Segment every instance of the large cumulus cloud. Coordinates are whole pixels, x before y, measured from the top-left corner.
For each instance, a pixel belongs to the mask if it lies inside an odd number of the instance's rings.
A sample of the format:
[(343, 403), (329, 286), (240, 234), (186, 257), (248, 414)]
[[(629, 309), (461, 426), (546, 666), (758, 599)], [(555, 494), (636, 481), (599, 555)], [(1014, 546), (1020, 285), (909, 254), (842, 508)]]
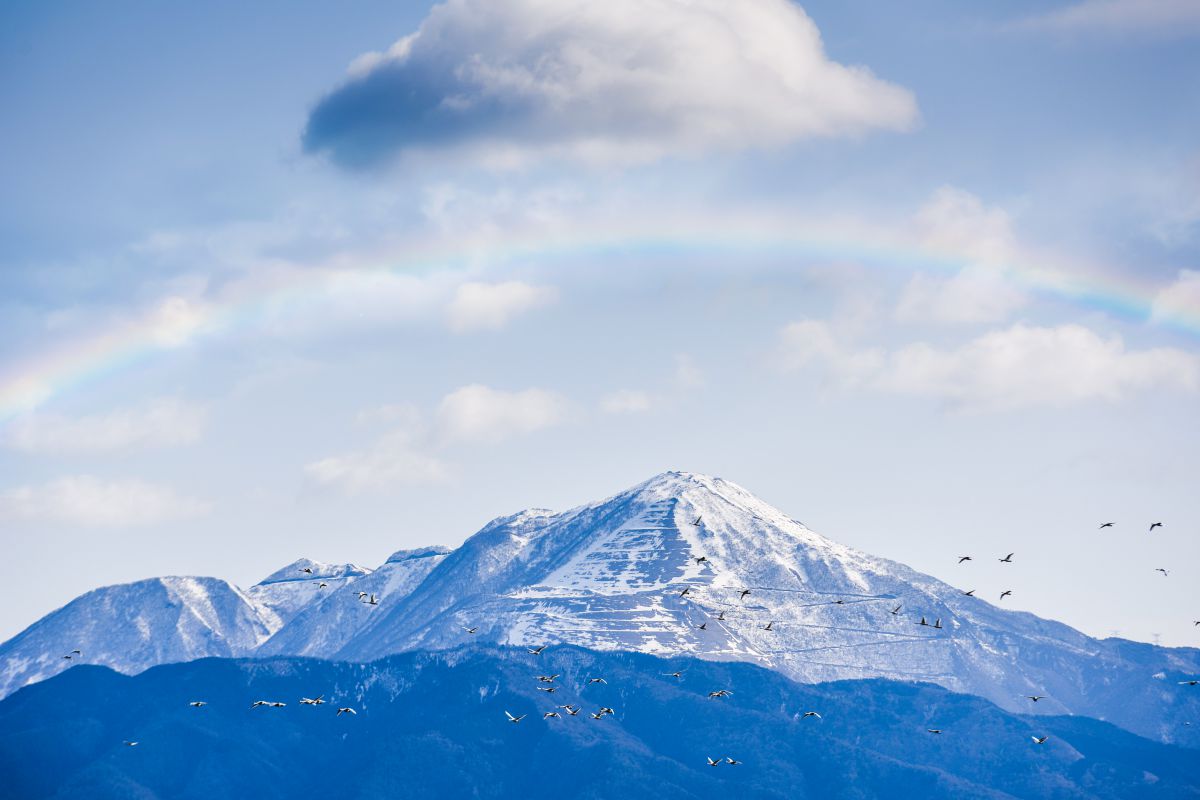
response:
[(904, 130), (916, 122), (916, 105), (911, 92), (875, 77), (867, 67), (839, 65), (826, 56), (817, 26), (798, 6), (783, 0), (450, 0), (433, 8), (417, 30), (383, 53), (368, 53), (356, 60), (345, 83), (322, 99), (312, 111), (302, 138), (306, 152), (325, 153), (344, 166), (370, 166), (406, 150), (455, 149), (500, 162), (519, 163), (544, 155), (602, 162), (652, 160), (666, 155), (782, 145), (802, 138), (854, 135), (878, 128)]

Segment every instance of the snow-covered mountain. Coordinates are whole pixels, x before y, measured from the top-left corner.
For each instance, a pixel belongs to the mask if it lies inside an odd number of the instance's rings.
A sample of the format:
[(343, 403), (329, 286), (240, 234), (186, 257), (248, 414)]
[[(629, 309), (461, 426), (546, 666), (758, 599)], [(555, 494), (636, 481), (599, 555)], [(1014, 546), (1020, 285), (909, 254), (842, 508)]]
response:
[(247, 590), (246, 594), (270, 617), (270, 629), (272, 633), (278, 630), (298, 612), (319, 597), (332, 593), (366, 575), (370, 574), (371, 570), (352, 564), (326, 564), (302, 558), (278, 570)]
[(262, 609), (244, 592), (224, 580), (204, 577), (163, 577), (92, 590), (50, 614), (0, 646), (0, 698), (24, 685), (45, 679), (78, 663), (100, 664), (131, 674), (158, 664), (190, 660), (208, 656), (235, 656), (249, 654), (272, 633)]
[(29, 683), (39, 681), (79, 663), (100, 664), (131, 675), (158, 664), (203, 658), (250, 655), (311, 602), (371, 572), (354, 564), (332, 565), (302, 559), (287, 565), (245, 591), (218, 578), (170, 576), (101, 588), (87, 593), (50, 614), (0, 646), (0, 698)]
[[(1200, 651), (1092, 639), (1065, 625), (1020, 612), (1006, 611), (898, 563), (864, 554), (820, 536), (733, 483), (699, 474), (665, 473), (605, 501), (561, 513), (534, 510), (495, 520), (442, 561), (417, 588), (403, 598), (389, 598), (377, 611), (385, 618), (358, 633), (335, 655), (361, 661), (398, 651), (453, 647), (471, 638), (530, 646), (563, 643), (591, 648), (755, 662), (805, 682), (871, 677), (929, 681), (959, 692), (981, 695), (1010, 710), (1084, 714), (1111, 720), (1154, 738), (1179, 740), (1182, 720), (1200, 716), (1200, 693), (1183, 694), (1175, 679), (1200, 674)], [(1049, 695), (1034, 710), (1024, 695)]]
[[(58, 670), (50, 663), (72, 647), (114, 654), (102, 663), (133, 673), (154, 663), (206, 655), (308, 655), (366, 662), (397, 651), (447, 649), (471, 640), (532, 646), (567, 643), (597, 650), (629, 651), (759, 663), (803, 682), (863, 677), (932, 681), (955, 691), (985, 696), (1007, 710), (1072, 713), (1107, 719), (1151, 738), (1200, 746), (1200, 730), (1182, 727), (1182, 720), (1200, 718), (1200, 692), (1181, 692), (1176, 680), (1200, 674), (1200, 650), (1092, 639), (1066, 626), (1022, 612), (1007, 611), (892, 561), (863, 554), (815, 533), (727, 480), (671, 471), (606, 500), (564, 512), (529, 510), (493, 521), (454, 551), (436, 548), (399, 552), (373, 572), (313, 564), (314, 578), (301, 571), (307, 562), (287, 566), (245, 594), (219, 580), (221, 596), (237, 597), (239, 613), (207, 639), (184, 635), (176, 627), (179, 613), (163, 615), (160, 603), (131, 589), (142, 584), (93, 591), (0, 647), (5, 692)], [(121, 592), (127, 615), (121, 616), (90, 597)], [(191, 646), (151, 648), (145, 638), (185, 639)], [(84, 648), (74, 631), (87, 624), (97, 633)], [(359, 592), (377, 595), (378, 606), (360, 602)], [(1033, 709), (1023, 695), (1049, 695)], [(328, 574), (318, 592), (318, 566)]]
[(362, 602), (360, 592), (393, 602), (412, 592), (451, 551), (443, 547), (427, 547), (413, 550), (403, 550), (393, 554), (385, 563), (365, 577), (350, 581), (316, 601), (310, 603), (296, 614), (258, 649), (260, 655), (298, 655), (330, 657), (340, 651), (351, 639), (384, 620), (385, 616), (378, 613), (379, 607)]

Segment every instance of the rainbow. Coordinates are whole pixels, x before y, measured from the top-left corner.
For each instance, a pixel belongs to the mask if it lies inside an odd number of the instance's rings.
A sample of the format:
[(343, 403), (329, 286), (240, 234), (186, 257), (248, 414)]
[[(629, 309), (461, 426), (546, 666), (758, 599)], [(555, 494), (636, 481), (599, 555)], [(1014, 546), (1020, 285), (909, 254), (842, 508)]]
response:
[[(677, 258), (681, 256), (783, 256), (836, 263), (850, 261), (881, 269), (934, 270), (950, 274), (975, 261), (970, 253), (920, 244), (901, 233), (837, 224), (805, 229), (791, 220), (724, 220), (710, 224), (628, 225), (616, 235), (610, 229), (601, 235), (569, 228), (554, 233), (538, 232), (449, 244), (441, 240), (418, 242), (400, 252), (373, 259), (378, 264), (364, 267), (278, 270), (264, 278), (246, 281), (210, 300), (170, 298), (136, 315), (113, 322), (83, 338), (67, 340), (0, 369), (0, 425), (8, 422), (66, 393), (183, 347), (198, 345), (206, 339), (253, 327), (264, 319), (302, 312), (319, 312), (332, 286), (348, 276), (417, 276), (469, 270), (481, 260), (493, 264), (564, 262), (597, 257), (619, 263), (624, 259)], [(1028, 261), (998, 265), (1015, 288), (1136, 323), (1152, 318), (1155, 296), (1165, 287), (1160, 283), (1110, 270)], [(1186, 308), (1157, 323), (1192, 337), (1200, 337), (1200, 308)]]

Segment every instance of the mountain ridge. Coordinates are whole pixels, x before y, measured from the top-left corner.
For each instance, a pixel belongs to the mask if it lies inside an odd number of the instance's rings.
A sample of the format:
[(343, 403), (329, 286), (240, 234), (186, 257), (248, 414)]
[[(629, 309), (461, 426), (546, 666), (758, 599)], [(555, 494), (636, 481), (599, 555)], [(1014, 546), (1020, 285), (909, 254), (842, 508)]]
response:
[[(15, 797), (285, 798), (295, 796), (298, 777), (307, 793), (340, 797), (389, 796), (571, 798), (747, 797), (860, 799), (892, 797), (1087, 800), (1195, 796), (1200, 790), (1200, 763), (1190, 751), (1144, 739), (1108, 724), (1087, 718), (1016, 715), (980, 698), (955, 694), (935, 685), (874, 679), (803, 685), (755, 665), (552, 646), (536, 657), (518, 648), (474, 644), (450, 650), (402, 653), (364, 664), (303, 658), (209, 659), (156, 667), (130, 678), (97, 666), (74, 670), (0, 700), (0, 770)], [(543, 718), (543, 713), (566, 703), (582, 710), (577, 717)], [(558, 675), (554, 697), (538, 690), (538, 672)], [(249, 708), (252, 701), (265, 698), (288, 704), (278, 708)], [(328, 703), (303, 707), (296, 698), (322, 694)], [(589, 715), (600, 706), (613, 709), (597, 721)], [(720, 700), (708, 696), (717, 687), (733, 692)], [(512, 725), (504, 712), (526, 717)], [(335, 713), (339, 707), (355, 708), (355, 715)]]
[[(1200, 731), (1180, 732), (1179, 721), (1200, 715), (1198, 699), (1167, 688), (1174, 681), (1200, 673), (1200, 651), (1193, 648), (1128, 647), (1115, 640), (1095, 640), (1061, 623), (997, 607), (895, 561), (875, 557), (822, 536), (730, 481), (694, 473), (666, 471), (611, 497), (561, 512), (533, 508), (493, 519), (456, 549), (432, 547), (398, 551), (376, 570), (328, 580), (322, 589), (315, 580), (260, 585), (244, 592), (258, 622), (251, 647), (211, 655), (301, 655), (364, 661), (411, 649), (448, 650), (470, 641), (527, 646), (557, 644), (756, 663), (807, 683), (874, 676), (936, 683), (955, 691), (983, 696), (1009, 710), (1082, 714), (1111, 720), (1141, 734), (1200, 747)], [(132, 673), (158, 662), (117, 663), (110, 664)], [(21, 676), (3, 675), (0, 695), (19, 684)], [(69, 642), (43, 636), (43, 651)], [(1028, 710), (1027, 694), (1049, 697)], [(0, 656), (10, 659), (12, 640), (0, 646)], [(284, 595), (263, 600), (265, 589)], [(379, 605), (361, 602), (374, 594)]]

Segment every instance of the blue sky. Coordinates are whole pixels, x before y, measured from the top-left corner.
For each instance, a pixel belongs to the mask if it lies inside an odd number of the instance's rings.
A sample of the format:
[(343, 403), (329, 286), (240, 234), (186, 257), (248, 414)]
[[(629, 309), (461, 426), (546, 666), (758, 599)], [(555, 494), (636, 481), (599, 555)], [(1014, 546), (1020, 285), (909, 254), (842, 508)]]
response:
[[(0, 637), (94, 586), (166, 573), (213, 574), (246, 586), (298, 556), (375, 565), (397, 548), (460, 541), (492, 517), (526, 506), (570, 507), (673, 468), (713, 473), (738, 482), (824, 534), (971, 588), (1014, 589), (1014, 605), (1101, 634), (1196, 644), (1200, 507), (1193, 480), (1200, 466), (1200, 12), (1192, 1), (953, 4), (619, 1), (612, 3), (459, 0), (440, 7), (401, 3), (6, 4), (0, 22), (0, 529), (11, 570), (0, 592)], [(1016, 552), (1023, 569), (1008, 579), (984, 566), (964, 576), (955, 556)]]

